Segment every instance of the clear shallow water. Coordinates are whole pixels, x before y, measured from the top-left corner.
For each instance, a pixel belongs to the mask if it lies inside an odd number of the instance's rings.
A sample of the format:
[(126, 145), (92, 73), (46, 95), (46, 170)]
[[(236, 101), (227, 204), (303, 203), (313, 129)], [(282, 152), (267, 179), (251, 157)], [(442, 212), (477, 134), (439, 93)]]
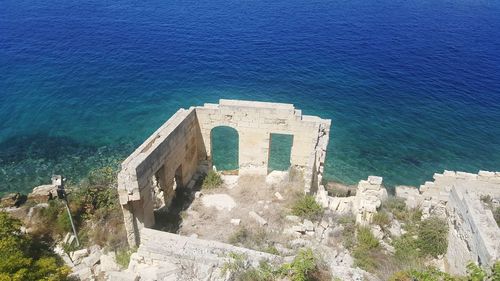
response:
[(326, 170), (326, 178), (352, 184), (371, 174), (383, 176), (387, 185), (404, 184), (417, 185), (430, 178), (435, 171), (455, 169), (475, 172), (479, 169), (500, 170), (500, 2), (469, 0), (365, 1), (292, 0), (282, 1), (120, 1), (25, 1), (1, 0), (0, 5), (0, 192), (11, 190), (27, 190), (49, 179), (52, 173), (62, 173), (75, 180), (92, 167), (114, 162), (128, 154), (180, 107), (215, 102), (220, 98), (246, 99), (293, 103), (304, 112), (333, 120)]

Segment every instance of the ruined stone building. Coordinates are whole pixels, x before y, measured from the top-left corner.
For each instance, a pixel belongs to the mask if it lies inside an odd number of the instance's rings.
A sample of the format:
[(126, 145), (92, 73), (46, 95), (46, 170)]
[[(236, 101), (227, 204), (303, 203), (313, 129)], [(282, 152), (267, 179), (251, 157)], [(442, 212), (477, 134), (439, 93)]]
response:
[[(316, 201), (336, 214), (354, 214), (358, 224), (370, 225), (372, 218), (388, 195), (380, 177), (372, 176), (359, 182), (354, 196), (342, 197), (332, 197), (322, 184), (324, 165), (329, 137), (331, 121), (314, 116), (304, 115), (291, 104), (230, 100), (220, 100), (218, 104), (209, 104), (179, 110), (130, 155), (123, 163), (118, 178), (118, 190), (123, 212), (128, 241), (131, 246), (141, 246), (133, 258), (133, 267), (149, 266), (160, 272), (170, 272), (184, 268), (196, 268), (202, 272), (203, 280), (219, 280), (213, 278), (205, 279), (221, 263), (220, 259), (226, 252), (240, 252), (256, 260), (263, 257), (271, 259), (280, 257), (219, 242), (177, 235), (152, 229), (155, 225), (155, 201), (161, 193), (163, 203), (167, 208), (174, 198), (178, 189), (191, 190), (198, 179), (210, 169), (213, 155), (212, 144), (212, 130), (222, 126), (231, 128), (238, 137), (238, 175), (267, 175), (269, 171), (270, 143), (275, 134), (291, 136), (290, 170), (303, 186), (303, 192), (315, 195)], [(421, 208), (424, 218), (431, 215), (445, 218), (449, 225), (448, 251), (444, 257), (442, 269), (455, 274), (465, 274), (465, 264), (471, 261), (488, 267), (500, 258), (500, 229), (497, 225), (490, 210), (486, 208), (483, 199), (487, 197), (495, 204), (500, 205), (500, 173), (481, 171), (477, 174), (446, 171), (442, 174), (434, 174), (434, 182), (427, 182), (419, 188), (399, 186), (395, 188), (396, 196), (406, 199), (407, 208)]]
[(127, 158), (122, 164), (118, 179), (118, 190), (123, 211), (128, 239), (130, 245), (139, 245), (141, 228), (150, 228), (155, 224), (153, 191), (156, 184), (161, 187), (167, 206), (174, 196), (174, 188), (188, 188), (194, 186), (193, 178), (199, 170), (201, 164), (211, 160), (212, 153), (211, 144), (211, 130), (220, 126), (227, 126), (237, 131), (239, 141), (238, 168), (239, 175), (250, 174), (266, 175), (268, 171), (269, 146), (273, 134), (284, 134), (293, 136), (290, 160), (291, 166), (297, 169), (303, 177), (305, 193), (317, 189), (322, 177), (331, 121), (314, 116), (302, 115), (301, 110), (297, 109), (291, 104), (230, 100), (220, 100), (219, 104), (209, 104), (179, 110)]

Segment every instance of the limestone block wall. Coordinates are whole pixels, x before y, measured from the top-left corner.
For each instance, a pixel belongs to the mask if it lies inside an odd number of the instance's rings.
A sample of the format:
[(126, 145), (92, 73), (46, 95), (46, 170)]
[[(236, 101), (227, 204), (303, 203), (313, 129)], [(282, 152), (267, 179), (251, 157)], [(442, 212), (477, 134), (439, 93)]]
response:
[[(260, 261), (267, 261), (273, 264), (280, 264), (284, 261), (282, 257), (249, 249), (234, 246), (229, 244), (190, 237), (187, 237), (151, 229), (144, 228), (141, 231), (142, 240), (137, 252), (132, 255), (128, 271), (137, 274), (142, 279), (151, 280), (145, 277), (150, 269), (159, 268), (167, 266), (169, 270), (175, 272), (176, 278), (167, 280), (227, 280), (220, 270), (229, 259), (230, 254), (235, 254), (244, 256), (246, 261), (257, 267)], [(157, 280), (163, 280), (163, 278), (158, 278)]]
[(211, 130), (218, 126), (230, 126), (238, 132), (239, 144), (239, 174), (267, 174), (268, 170), (270, 139), (272, 133), (293, 135), (293, 142), (291, 152), (291, 165), (298, 168), (304, 172), (304, 192), (315, 192), (321, 183), (327, 148), (331, 121), (312, 116), (302, 115), (301, 111), (288, 104), (232, 100), (220, 100), (219, 104), (211, 104), (179, 110), (127, 158), (122, 164), (122, 168), (118, 176), (118, 187), (128, 238), (130, 245), (138, 245), (140, 241), (140, 229), (154, 226), (154, 212), (155, 190), (161, 190), (164, 195), (164, 201), (167, 207), (175, 196), (174, 187), (183, 188), (191, 181), (202, 161), (211, 160)]
[(481, 196), (489, 196), (500, 200), (500, 172), (481, 171), (477, 174), (451, 171), (445, 171), (440, 174), (434, 174), (434, 181), (429, 181), (420, 186), (420, 190), (411, 191), (406, 187), (396, 187), (396, 195), (405, 198), (409, 207), (421, 207), (423, 214), (423, 219), (432, 215), (441, 217), (447, 220), (449, 226), (448, 251), (445, 257), (448, 267), (448, 271), (454, 274), (465, 274), (465, 265), (469, 262), (475, 262), (481, 265), (491, 266), (495, 260), (500, 259), (500, 230), (495, 222), (491, 211), (485, 208), (480, 200)]
[(450, 192), (450, 196), (446, 208), (450, 228), (448, 238), (448, 248), (446, 256), (448, 263), (449, 271), (455, 274), (466, 274), (465, 265), (470, 261), (483, 265), (491, 265), (500, 258), (500, 229), (498, 228), (491, 212), (483, 207), (477, 194), (466, 190), (461, 190), (453, 187)]
[(211, 154), (211, 130), (218, 126), (227, 126), (235, 129), (239, 136), (239, 174), (259, 174), (266, 175), (268, 171), (269, 150), (271, 133), (294, 135), (290, 161), (292, 166), (306, 167), (306, 189), (310, 190), (311, 184), (317, 182), (317, 175), (322, 175), (325, 159), (331, 121), (322, 119), (318, 117), (302, 115), (301, 111), (297, 109), (291, 104), (287, 104), (233, 100), (220, 100), (219, 104), (206, 104), (202, 107), (196, 107), (196, 113), (200, 126), (204, 144), (209, 158)]
[(361, 180), (358, 184), (356, 194), (355, 196), (345, 197), (334, 197), (326, 195), (326, 190), (320, 190), (317, 194), (317, 200), (325, 207), (327, 207), (339, 214), (353, 213), (356, 217), (356, 222), (363, 225), (370, 223), (373, 216), (381, 205), (382, 201), (388, 197), (387, 190), (382, 185), (383, 177), (369, 176), (367, 180)]
[(172, 192), (175, 178), (179, 189), (186, 185), (196, 171), (200, 159), (206, 158), (200, 131), (196, 117), (195, 109), (186, 110), (182, 109), (175, 114), (122, 163), (122, 168), (118, 176), (118, 188), (130, 245), (138, 244), (139, 238), (139, 230), (143, 227), (150, 227), (154, 225), (154, 205), (153, 194), (154, 190), (153, 177), (158, 177), (158, 181), (165, 195), (167, 204), (171, 200), (176, 192)]

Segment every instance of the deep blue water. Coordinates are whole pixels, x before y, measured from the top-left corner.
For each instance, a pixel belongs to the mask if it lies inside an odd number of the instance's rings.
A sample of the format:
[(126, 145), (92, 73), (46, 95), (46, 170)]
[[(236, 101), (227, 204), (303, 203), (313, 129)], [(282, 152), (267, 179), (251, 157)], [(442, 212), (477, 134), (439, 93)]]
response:
[(339, 0), (274, 0), (227, 1), (223, 0), (151, 1), (72, 1), (0, 0), (0, 193), (9, 190), (27, 190), (49, 179), (52, 173), (62, 173), (75, 181), (91, 168), (117, 162), (129, 153), (179, 108), (230, 98), (293, 103), (305, 113), (333, 119), (326, 169), (327, 178), (351, 184), (371, 174), (383, 176), (387, 185), (404, 184), (417, 185), (430, 178), (434, 172), (450, 168), (474, 172), (480, 169), (500, 171), (500, 2), (477, 0)]

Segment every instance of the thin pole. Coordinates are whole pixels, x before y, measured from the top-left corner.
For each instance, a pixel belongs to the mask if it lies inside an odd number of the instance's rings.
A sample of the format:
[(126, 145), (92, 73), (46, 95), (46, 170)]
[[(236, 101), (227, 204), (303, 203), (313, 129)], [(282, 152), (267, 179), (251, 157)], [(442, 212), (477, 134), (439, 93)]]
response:
[(63, 200), (65, 204), (66, 208), (70, 221), (74, 235), (76, 239), (77, 245), (77, 247), (80, 247), (80, 243), (78, 238), (76, 230), (72, 217), (68, 204), (67, 199)]

